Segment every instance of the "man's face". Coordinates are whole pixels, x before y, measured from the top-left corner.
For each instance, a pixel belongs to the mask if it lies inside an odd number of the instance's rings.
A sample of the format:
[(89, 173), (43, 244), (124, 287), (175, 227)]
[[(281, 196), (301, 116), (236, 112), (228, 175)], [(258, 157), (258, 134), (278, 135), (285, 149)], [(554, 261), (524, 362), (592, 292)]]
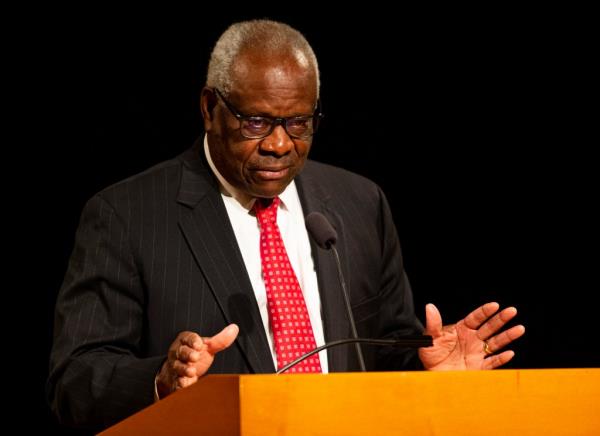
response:
[[(242, 136), (239, 128), (240, 124), (222, 100), (209, 90), (205, 89), (202, 96), (202, 108), (211, 156), (216, 167), (229, 183), (242, 192), (253, 197), (270, 198), (278, 196), (301, 170), (305, 162), (312, 142), (312, 138), (305, 139), (291, 138), (282, 125), (277, 125), (269, 136), (259, 139), (248, 139)], [(234, 71), (234, 87), (226, 99), (237, 111), (245, 116), (289, 117), (309, 115), (314, 112), (316, 101), (316, 79), (312, 68), (300, 65), (293, 58), (267, 59), (255, 54), (249, 53), (240, 57)]]

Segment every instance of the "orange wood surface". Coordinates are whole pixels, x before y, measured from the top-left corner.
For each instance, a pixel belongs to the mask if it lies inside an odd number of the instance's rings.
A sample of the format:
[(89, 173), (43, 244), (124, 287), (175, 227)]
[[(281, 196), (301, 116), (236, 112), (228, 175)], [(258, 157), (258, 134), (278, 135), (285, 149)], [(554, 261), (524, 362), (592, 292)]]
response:
[[(191, 388), (179, 392), (124, 421), (111, 429), (106, 434), (316, 435), (536, 435), (600, 435), (600, 368), (588, 369), (512, 370), (441, 372), (350, 373), (321, 375), (279, 375), (209, 376)], [(207, 422), (212, 422), (215, 426), (205, 433)]]
[(190, 388), (184, 389), (177, 392), (130, 417), (99, 434), (113, 436), (124, 435), (238, 435), (240, 429), (239, 414), (239, 376), (207, 376)]

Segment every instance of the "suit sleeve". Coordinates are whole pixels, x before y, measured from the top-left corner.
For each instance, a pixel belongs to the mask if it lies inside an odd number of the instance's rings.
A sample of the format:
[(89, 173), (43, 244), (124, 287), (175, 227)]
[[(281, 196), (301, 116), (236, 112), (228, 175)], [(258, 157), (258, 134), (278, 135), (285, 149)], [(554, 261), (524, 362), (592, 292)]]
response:
[[(380, 293), (380, 322), (379, 329), (381, 338), (393, 338), (405, 335), (422, 334), (423, 326), (415, 315), (412, 291), (403, 263), (400, 244), (396, 229), (387, 200), (383, 192), (378, 188), (379, 198), (379, 232), (382, 250)], [(377, 354), (377, 370), (394, 370), (423, 369), (415, 349), (400, 349), (393, 347), (380, 347)]]
[(126, 225), (108, 202), (98, 195), (89, 201), (83, 211), (67, 273), (56, 303), (53, 349), (51, 353), (47, 393), (51, 407), (62, 423), (96, 430), (109, 426), (153, 402), (154, 378), (166, 356), (144, 357), (144, 290), (129, 243)]

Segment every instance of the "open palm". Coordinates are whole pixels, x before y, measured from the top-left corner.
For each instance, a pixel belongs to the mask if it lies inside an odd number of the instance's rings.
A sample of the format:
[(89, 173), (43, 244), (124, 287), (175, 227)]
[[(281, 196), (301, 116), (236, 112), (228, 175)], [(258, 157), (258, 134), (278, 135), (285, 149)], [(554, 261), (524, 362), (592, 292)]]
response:
[[(455, 324), (443, 326), (441, 315), (437, 308), (432, 304), (426, 305), (426, 327), (425, 334), (431, 335), (433, 339), (433, 346), (419, 349), (419, 356), (425, 368), (431, 370), (467, 370), (493, 369), (505, 364), (513, 358), (514, 352), (509, 350), (497, 354), (493, 354), (524, 334), (525, 328), (521, 324), (496, 334), (500, 330), (517, 314), (516, 308), (510, 307), (498, 312), (500, 305), (496, 303), (486, 303), (475, 310)], [(488, 347), (486, 353), (485, 348), (486, 342)]]

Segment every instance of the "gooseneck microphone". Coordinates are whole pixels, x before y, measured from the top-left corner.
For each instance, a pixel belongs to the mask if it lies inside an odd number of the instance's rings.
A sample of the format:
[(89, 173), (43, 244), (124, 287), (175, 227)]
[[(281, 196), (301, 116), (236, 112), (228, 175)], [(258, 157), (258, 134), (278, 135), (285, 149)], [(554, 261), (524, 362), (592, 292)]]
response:
[(408, 348), (413, 348), (428, 347), (433, 345), (432, 337), (428, 335), (408, 335), (397, 339), (366, 339), (362, 338), (346, 339), (329, 342), (312, 350), (286, 365), (277, 371), (276, 374), (280, 374), (285, 372), (305, 359), (317, 353), (326, 349), (345, 344), (356, 343), (356, 344), (363, 343), (371, 345), (386, 346), (394, 346)]
[(348, 318), (351, 328), (352, 337), (355, 344), (356, 350), (361, 371), (365, 372), (366, 370), (360, 343), (365, 341), (359, 340), (353, 315), (351, 308), (348, 292), (342, 272), (339, 256), (335, 246), (337, 239), (337, 234), (335, 230), (324, 215), (318, 212), (312, 212), (305, 217), (305, 222), (307, 229), (319, 247), (333, 252), (337, 267), (338, 277), (341, 287), (345, 303)]

